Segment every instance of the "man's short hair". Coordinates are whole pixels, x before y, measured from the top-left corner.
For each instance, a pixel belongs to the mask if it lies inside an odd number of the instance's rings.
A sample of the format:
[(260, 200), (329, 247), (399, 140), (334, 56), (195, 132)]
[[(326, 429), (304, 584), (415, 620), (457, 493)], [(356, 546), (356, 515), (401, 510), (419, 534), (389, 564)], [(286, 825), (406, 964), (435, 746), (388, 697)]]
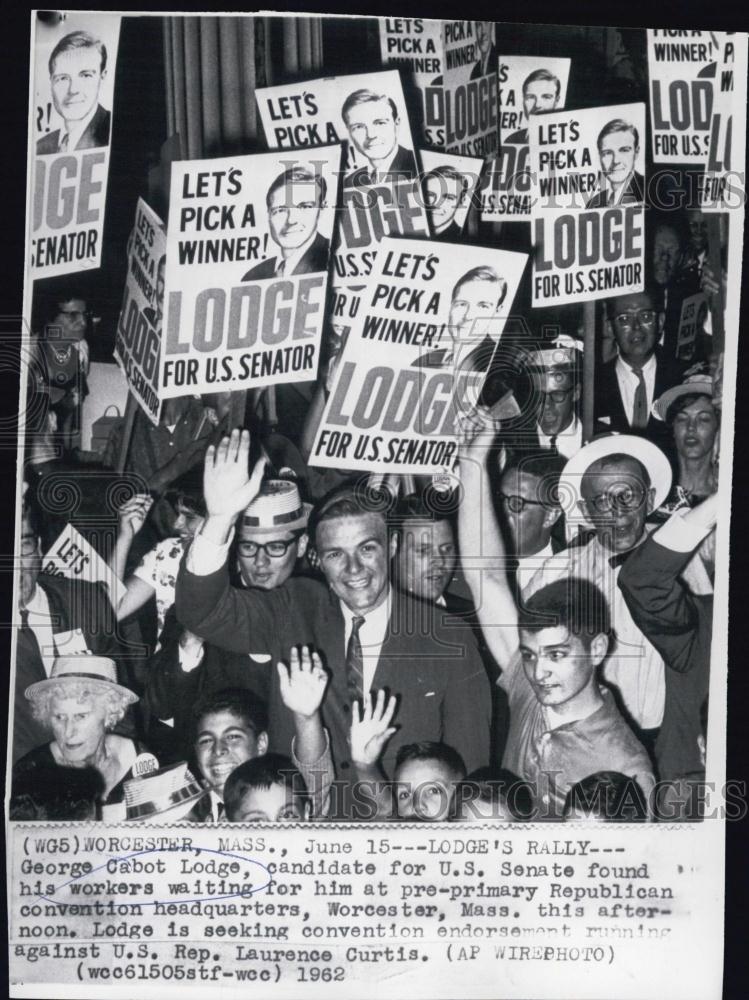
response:
[[(665, 421), (668, 426), (672, 427), (677, 416), (695, 402), (700, 399), (706, 399), (712, 403), (712, 395), (702, 392), (693, 392), (679, 396), (671, 403), (666, 412), (665, 417)], [(714, 411), (717, 423), (720, 424), (720, 411), (714, 406)]]
[(386, 525), (388, 504), (392, 502), (392, 498), (387, 491), (371, 491), (362, 479), (358, 478), (342, 484), (328, 492), (324, 497), (315, 504), (309, 518), (307, 529), (310, 540), (314, 545), (319, 525), (324, 522), (344, 517), (353, 517), (374, 513), (381, 516)]
[(524, 96), (527, 87), (532, 83), (539, 81), (553, 81), (556, 88), (556, 97), (559, 98), (561, 91), (561, 83), (559, 78), (549, 70), (542, 68), (530, 73), (523, 82), (522, 91)]
[(396, 772), (409, 761), (436, 761), (444, 765), (460, 779), (464, 778), (466, 774), (466, 767), (462, 757), (454, 748), (445, 743), (433, 741), (424, 741), (401, 746), (396, 754), (395, 767)]
[(398, 110), (395, 102), (392, 98), (385, 94), (378, 93), (370, 89), (362, 88), (353, 92), (346, 98), (341, 111), (341, 116), (348, 127), (348, 114), (354, 107), (364, 103), (376, 102), (384, 100), (388, 102), (392, 112), (393, 120), (397, 121), (399, 117)]
[(607, 135), (615, 133), (628, 131), (632, 132), (634, 139), (635, 145), (639, 150), (639, 133), (636, 127), (623, 119), (615, 119), (608, 122), (599, 133), (597, 141), (597, 146), (600, 152), (602, 141)]
[(229, 687), (205, 695), (196, 702), (193, 708), (194, 728), (196, 732), (200, 723), (207, 715), (222, 712), (231, 712), (243, 721), (254, 733), (256, 737), (268, 730), (268, 713), (264, 701), (248, 689), (236, 687)]
[(598, 635), (609, 635), (611, 630), (609, 607), (605, 596), (596, 585), (585, 579), (576, 577), (568, 577), (556, 581), (541, 588), (524, 601), (519, 608), (518, 628), (523, 631), (535, 633), (550, 628), (565, 627), (571, 635), (577, 637), (587, 645)]
[(501, 291), (501, 295), (498, 302), (498, 306), (502, 304), (506, 295), (507, 289), (507, 284), (506, 280), (498, 275), (495, 269), (489, 266), (478, 266), (465, 273), (456, 283), (453, 289), (451, 299), (454, 300), (459, 290), (463, 285), (473, 281), (483, 281), (500, 285)]
[(642, 484), (645, 489), (649, 489), (652, 485), (650, 474), (646, 466), (638, 459), (633, 455), (622, 452), (603, 456), (591, 462), (583, 474), (583, 480), (594, 470), (593, 474), (598, 475), (605, 472), (610, 468), (618, 466), (622, 463), (634, 463), (638, 470), (640, 479)]
[(522, 821), (532, 818), (534, 809), (533, 795), (529, 784), (507, 769), (485, 766), (470, 773), (457, 787), (452, 805), (452, 818), (460, 817), (462, 806), (477, 802), (499, 807), (496, 811), (496, 818), (500, 818), (500, 808), (505, 807), (515, 819)]
[(510, 452), (506, 463), (501, 473), (502, 478), (510, 471), (515, 470), (519, 473), (533, 476), (539, 483), (537, 499), (550, 509), (558, 510), (561, 506), (561, 502), (559, 494), (559, 480), (566, 463), (565, 458), (553, 451), (540, 450), (533, 452)]
[(276, 177), (268, 189), (266, 196), (266, 207), (270, 206), (272, 195), (278, 190), (290, 184), (301, 183), (312, 183), (316, 186), (318, 194), (318, 203), (321, 208), (324, 203), (327, 190), (326, 182), (322, 174), (314, 173), (301, 166), (295, 166), (287, 169)]
[(102, 775), (92, 766), (77, 768), (57, 765), (50, 761), (49, 765), (33, 768), (13, 781), (10, 801), (9, 816), (11, 820), (26, 821), (37, 820), (66, 821), (91, 819), (98, 802), (104, 796), (105, 784)]
[(275, 785), (279, 785), (292, 791), (293, 795), (299, 797), (299, 803), (303, 811), (309, 804), (309, 795), (303, 777), (288, 757), (277, 753), (269, 753), (243, 762), (229, 774), (224, 785), (223, 798), (227, 819), (233, 822), (246, 794), (256, 789), (267, 789)]
[(70, 33), (62, 38), (53, 49), (48, 61), (49, 75), (53, 75), (54, 71), (53, 67), (57, 57), (65, 52), (82, 48), (95, 48), (100, 56), (100, 73), (105, 72), (107, 61), (107, 51), (103, 42), (86, 31), (81, 30)]
[(462, 194), (467, 188), (469, 183), (466, 176), (451, 165), (440, 165), (424, 174), (422, 178), (422, 186), (428, 180), (432, 178), (440, 180), (445, 179), (449, 179), (457, 181), (460, 185)]
[(605, 821), (634, 822), (647, 820), (647, 807), (644, 793), (641, 787), (635, 779), (620, 772), (610, 771), (600, 771), (592, 774), (573, 785), (566, 795), (563, 812), (566, 817), (575, 810)]

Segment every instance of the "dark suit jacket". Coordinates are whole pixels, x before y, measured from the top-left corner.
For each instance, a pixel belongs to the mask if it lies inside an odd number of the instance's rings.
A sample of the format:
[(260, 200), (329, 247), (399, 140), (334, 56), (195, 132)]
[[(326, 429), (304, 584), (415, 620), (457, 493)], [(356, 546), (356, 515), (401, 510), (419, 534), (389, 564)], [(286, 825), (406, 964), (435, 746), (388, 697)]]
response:
[[(98, 105), (94, 116), (76, 145), (74, 150), (82, 150), (107, 146), (110, 139), (110, 132), (111, 112)], [(40, 138), (37, 142), (36, 151), (38, 155), (57, 153), (60, 140), (60, 131), (59, 129)]]
[[(313, 273), (328, 270), (329, 241), (318, 233), (291, 273), (293, 275)], [(242, 281), (257, 280), (274, 277), (279, 264), (277, 256), (265, 260), (254, 266), (243, 276)]]
[[(643, 175), (635, 172), (630, 179), (620, 200), (617, 205), (625, 205), (642, 204), (644, 200), (644, 192), (645, 188)], [(608, 190), (604, 184), (593, 196), (586, 204), (586, 208), (602, 208), (607, 207), (607, 199)]]
[[(485, 336), (465, 357), (460, 357), (461, 370), (466, 372), (489, 371), (496, 344), (489, 336)], [(417, 356), (411, 364), (418, 367), (437, 368), (442, 368), (451, 348), (446, 347), (435, 349), (424, 354)]]
[[(321, 713), (330, 735), (339, 788), (334, 791), (331, 816), (339, 818), (352, 815), (351, 784), (353, 777), (348, 741), (351, 719), (345, 656), (345, 624), (338, 599), (319, 581), (294, 576), (274, 591), (242, 590), (230, 587), (226, 567), (205, 577), (188, 573), (184, 560), (176, 584), (176, 617), (191, 631), (236, 654), (262, 649), (271, 655), (271, 687), (269, 697), (270, 749), (287, 754), (294, 731), (292, 717), (281, 701), (275, 664), (279, 660), (287, 661), (291, 645), (306, 644), (319, 652), (331, 677)], [(423, 606), (394, 590), (390, 627), (384, 641), (373, 682), (373, 690), (384, 688), (399, 697), (395, 723), (400, 727), (387, 746), (381, 763), (387, 775), (392, 776), (396, 753), (403, 744), (427, 740), (445, 741), (460, 752), (469, 771), (488, 762), (491, 699), (486, 672), (469, 627), (434, 607), (425, 621)]]
[(618, 578), (618, 583), (634, 621), (662, 656), (665, 664), (666, 697), (663, 719), (655, 746), (655, 753), (660, 779), (667, 780), (688, 777), (694, 780), (704, 779), (704, 769), (699, 755), (697, 739), (701, 731), (701, 708), (708, 695), (712, 631), (713, 595), (693, 595), (678, 578), (693, 555), (692, 551), (679, 553), (658, 544), (656, 535), (637, 547), (623, 565)]
[[(118, 636), (119, 632), (114, 612), (103, 586), (40, 573), (37, 583), (46, 594), (53, 618), (52, 629), (54, 635), (78, 629), (82, 632), (88, 649), (91, 653), (112, 658), (118, 666), (118, 682), (132, 689), (131, 667)], [(13, 754), (14, 762), (36, 747), (49, 741), (50, 735), (32, 716), (31, 705), (24, 693), (29, 685), (46, 678), (44, 665), (38, 654), (38, 649), (28, 643), (24, 631), (19, 629), (16, 663), (16, 677), (14, 707)], [(125, 734), (132, 735), (132, 724), (125, 728)], [(64, 647), (57, 650), (59, 655), (65, 655)]]
[(485, 75), (498, 72), (498, 54), (495, 45), (492, 45), (488, 57), (486, 74), (482, 71), (483, 60), (479, 59), (472, 69), (470, 80), (480, 79)]
[(515, 131), (504, 139), (504, 144), (523, 145), (529, 145), (529, 131), (527, 127)]
[(462, 228), (452, 221), (445, 230), (433, 237), (436, 240), (443, 242), (460, 242), (462, 237)]
[[(616, 372), (616, 357), (598, 368), (596, 372), (594, 413), (596, 433), (613, 432), (644, 435), (669, 453), (673, 450), (671, 431), (664, 422), (650, 415), (646, 428), (639, 432), (630, 427), (623, 404)], [(657, 350), (656, 355), (657, 361), (654, 394), (655, 400), (665, 391), (680, 382), (684, 366), (666, 360)], [(609, 422), (602, 422), (601, 418), (609, 417)]]
[[(389, 169), (385, 175), (389, 179), (398, 180), (404, 177), (409, 178), (417, 177), (418, 172), (413, 152), (399, 145), (396, 155)], [(372, 173), (369, 167), (360, 167), (344, 178), (344, 187), (358, 187), (372, 184)]]

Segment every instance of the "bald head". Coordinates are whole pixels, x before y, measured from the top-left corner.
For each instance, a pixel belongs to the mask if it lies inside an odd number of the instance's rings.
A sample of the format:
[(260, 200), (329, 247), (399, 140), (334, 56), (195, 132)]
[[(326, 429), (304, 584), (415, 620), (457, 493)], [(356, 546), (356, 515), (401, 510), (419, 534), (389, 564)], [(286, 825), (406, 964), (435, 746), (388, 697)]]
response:
[(645, 534), (646, 518), (653, 508), (654, 493), (647, 468), (637, 459), (623, 452), (603, 457), (590, 464), (582, 478), (580, 490), (582, 495), (581, 508), (594, 527), (599, 541), (604, 548), (616, 552), (624, 552), (639, 544)]

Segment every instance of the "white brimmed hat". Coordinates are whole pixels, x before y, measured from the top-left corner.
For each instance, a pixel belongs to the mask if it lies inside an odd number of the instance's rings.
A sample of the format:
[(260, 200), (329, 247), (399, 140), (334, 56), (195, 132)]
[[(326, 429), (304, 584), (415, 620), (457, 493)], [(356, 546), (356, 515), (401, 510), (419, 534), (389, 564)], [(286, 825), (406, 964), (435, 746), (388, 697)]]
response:
[(116, 690), (128, 704), (133, 704), (139, 700), (136, 694), (117, 682), (117, 672), (115, 662), (110, 658), (92, 655), (58, 657), (53, 664), (50, 677), (26, 687), (25, 697), (32, 700), (52, 685), (66, 679), (73, 681), (85, 681), (94, 688), (105, 690)]
[(181, 762), (126, 781), (124, 785), (126, 821), (175, 821), (185, 816), (202, 796), (209, 793), (202, 783), (191, 774), (186, 762)]
[(302, 503), (297, 484), (290, 480), (272, 479), (263, 483), (259, 494), (245, 510), (240, 521), (240, 527), (262, 534), (266, 534), (306, 529), (312, 504)]
[(582, 352), (582, 343), (566, 335), (561, 335), (555, 340), (553, 345), (533, 352), (530, 357), (530, 370), (543, 392), (548, 392), (573, 387), (575, 369), (578, 362), (578, 352)]
[[(586, 445), (567, 462), (560, 477), (559, 486), (560, 498), (563, 502), (569, 498), (581, 499), (580, 485), (583, 476), (591, 465), (598, 460), (616, 454), (623, 454), (640, 462), (648, 472), (651, 485), (655, 490), (654, 509), (660, 508), (670, 491), (672, 480), (672, 470), (669, 460), (659, 447), (645, 438), (637, 435), (621, 434), (611, 434), (597, 438)], [(574, 520), (591, 527), (592, 523), (578, 507), (574, 512)], [(570, 521), (573, 511), (567, 511), (567, 516)]]
[(665, 421), (667, 412), (672, 403), (681, 396), (694, 393), (704, 393), (712, 398), (713, 392), (713, 379), (706, 371), (699, 371), (685, 378), (682, 383), (667, 390), (652, 404), (652, 412), (658, 419)]

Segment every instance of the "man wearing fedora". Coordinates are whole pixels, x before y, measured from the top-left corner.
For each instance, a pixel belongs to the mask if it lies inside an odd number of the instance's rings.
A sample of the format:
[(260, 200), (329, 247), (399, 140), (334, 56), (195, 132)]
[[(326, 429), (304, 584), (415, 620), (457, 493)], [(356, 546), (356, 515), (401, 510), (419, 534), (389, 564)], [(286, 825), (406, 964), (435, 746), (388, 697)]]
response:
[[(310, 536), (328, 587), (315, 580), (292, 577), (273, 591), (241, 590), (230, 587), (226, 562), (237, 518), (259, 492), (264, 463), (262, 459), (248, 475), (249, 432), (234, 432), (206, 455), (205, 488), (208, 516), (180, 571), (177, 586), (177, 616), (187, 628), (226, 648), (242, 653), (262, 645), (272, 661), (283, 660), (290, 645), (305, 644), (318, 651), (331, 678), (322, 708), (339, 784), (330, 812), (336, 818), (354, 815), (353, 772), (348, 741), (353, 703), (384, 686), (398, 697), (397, 732), (389, 744), (382, 764), (389, 775), (401, 744), (432, 739), (447, 742), (459, 751), (470, 770), (487, 762), (489, 749), (490, 705), (488, 681), (473, 636), (436, 607), (424, 629), (423, 607), (389, 587), (389, 564), (398, 542), (389, 534), (385, 515), (368, 494), (353, 484), (336, 490), (316, 506), (310, 519)], [(287, 754), (293, 734), (293, 719), (281, 700), (277, 679), (272, 676), (269, 703), (270, 749)]]
[(577, 511), (567, 510), (568, 531), (576, 525), (594, 531), (588, 540), (552, 557), (531, 579), (523, 592), (526, 599), (541, 588), (563, 577), (580, 577), (595, 584), (608, 600), (615, 639), (602, 670), (603, 679), (615, 691), (621, 708), (641, 742), (651, 753), (663, 717), (665, 694), (664, 662), (660, 654), (636, 624), (617, 585), (620, 569), (628, 557), (647, 537), (650, 529), (646, 522), (648, 515), (662, 503), (670, 489), (672, 472), (668, 459), (655, 444), (635, 435), (611, 435), (593, 440), (567, 462), (560, 479), (560, 495), (576, 499)]
[[(171, 721), (175, 752), (178, 757), (190, 740), (193, 706), (200, 697), (227, 687), (244, 687), (265, 700), (269, 697), (270, 657), (264, 647), (254, 645), (242, 652), (233, 652), (184, 628), (173, 613), (167, 616), (160, 648), (150, 659), (144, 701), (153, 717)], [(295, 571), (307, 548), (307, 526), (311, 505), (302, 502), (297, 485), (290, 480), (273, 479), (263, 483), (260, 492), (240, 516), (237, 530), (235, 583), (244, 588), (269, 591), (283, 585)]]

